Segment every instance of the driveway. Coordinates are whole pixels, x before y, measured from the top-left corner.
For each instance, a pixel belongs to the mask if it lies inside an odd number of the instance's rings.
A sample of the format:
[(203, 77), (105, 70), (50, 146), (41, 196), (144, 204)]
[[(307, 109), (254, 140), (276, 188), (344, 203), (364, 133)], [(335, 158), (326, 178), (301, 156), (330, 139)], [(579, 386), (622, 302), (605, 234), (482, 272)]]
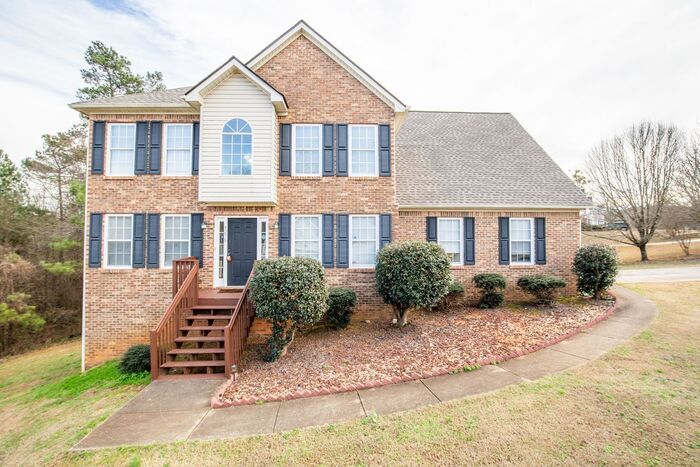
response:
[(617, 283), (637, 283), (660, 282), (700, 281), (700, 263), (699, 265), (674, 267), (660, 268), (630, 269), (620, 270), (617, 279)]

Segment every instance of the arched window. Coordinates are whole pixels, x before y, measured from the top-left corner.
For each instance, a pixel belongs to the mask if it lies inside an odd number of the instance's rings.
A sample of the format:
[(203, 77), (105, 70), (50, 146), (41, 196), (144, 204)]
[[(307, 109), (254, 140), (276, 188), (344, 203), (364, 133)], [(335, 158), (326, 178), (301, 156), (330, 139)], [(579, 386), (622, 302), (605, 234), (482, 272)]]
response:
[(251, 175), (252, 146), (252, 130), (247, 121), (235, 117), (226, 123), (222, 131), (222, 149), (221, 166), (223, 175)]

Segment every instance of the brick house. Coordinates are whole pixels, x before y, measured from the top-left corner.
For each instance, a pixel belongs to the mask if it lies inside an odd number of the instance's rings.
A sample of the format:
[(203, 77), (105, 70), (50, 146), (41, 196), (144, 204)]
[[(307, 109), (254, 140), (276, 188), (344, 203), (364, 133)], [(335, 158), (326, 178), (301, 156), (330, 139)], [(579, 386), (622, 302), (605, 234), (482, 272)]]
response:
[[(83, 364), (88, 367), (118, 355), (133, 344), (149, 342), (149, 333), (173, 308), (173, 295), (183, 281), (173, 286), (173, 265), (180, 257), (197, 257), (195, 302), (176, 296), (191, 311), (212, 304), (231, 304), (228, 313), (202, 318), (179, 316), (179, 336), (210, 336), (213, 342), (237, 305), (255, 260), (285, 255), (315, 257), (325, 266), (329, 284), (356, 289), (359, 301), (357, 319), (391, 319), (392, 313), (375, 292), (373, 266), (378, 249), (391, 240), (424, 239), (440, 243), (453, 259), (453, 276), (468, 285), (473, 274), (486, 271), (504, 273), (511, 287), (520, 275), (537, 272), (559, 275), (573, 285), (570, 266), (580, 242), (580, 211), (590, 203), (510, 113), (414, 112), (301, 20), (245, 64), (233, 57), (193, 87), (76, 102), (70, 106), (90, 119), (87, 187), (83, 343)], [(191, 351), (171, 335), (171, 342), (152, 345), (169, 355), (159, 362), (201, 358), (210, 344), (197, 341)], [(213, 356), (206, 372), (219, 372), (220, 357)], [(223, 353), (223, 345), (217, 341), (210, 353)], [(252, 332), (265, 328), (256, 322)]]

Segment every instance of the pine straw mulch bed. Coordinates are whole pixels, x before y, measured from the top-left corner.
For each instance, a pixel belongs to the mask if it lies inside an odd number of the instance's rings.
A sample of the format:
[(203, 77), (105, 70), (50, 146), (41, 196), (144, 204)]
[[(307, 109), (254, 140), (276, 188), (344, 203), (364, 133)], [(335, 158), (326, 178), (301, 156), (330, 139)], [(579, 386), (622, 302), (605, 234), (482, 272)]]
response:
[(247, 349), (241, 371), (235, 382), (227, 386), (215, 406), (240, 405), (266, 401), (292, 399), (375, 386), (453, 372), (466, 367), (502, 361), (531, 351), (569, 335), (603, 316), (615, 302), (609, 300), (595, 301), (582, 299), (566, 303), (557, 303), (552, 307), (510, 306), (487, 310), (463, 306), (440, 312), (413, 313), (407, 326), (400, 330), (390, 323), (374, 322), (354, 322), (345, 330), (316, 330), (306, 334), (298, 333), (285, 356), (276, 362), (268, 363), (261, 360), (263, 345), (252, 345)]

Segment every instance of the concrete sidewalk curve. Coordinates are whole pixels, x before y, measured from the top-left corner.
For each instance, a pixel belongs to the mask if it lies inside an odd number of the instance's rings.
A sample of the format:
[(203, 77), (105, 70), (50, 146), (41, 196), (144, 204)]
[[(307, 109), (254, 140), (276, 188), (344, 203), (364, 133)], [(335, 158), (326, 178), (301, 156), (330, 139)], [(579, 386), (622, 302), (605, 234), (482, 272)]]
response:
[(618, 309), (607, 319), (579, 334), (545, 349), (495, 365), (486, 366), (471, 372), (447, 375), (362, 390), (309, 398), (219, 409), (210, 409), (209, 399), (221, 383), (221, 379), (211, 380), (157, 381), (148, 386), (125, 406), (78, 443), (72, 450), (83, 450), (188, 440), (224, 439), (261, 434), (271, 434), (298, 428), (342, 422), (374, 414), (384, 415), (413, 409), (445, 401), (483, 394), (513, 384), (530, 381), (584, 364), (599, 357), (640, 332), (655, 318), (657, 311), (654, 303), (627, 289), (615, 287), (614, 292), (618, 299)]

